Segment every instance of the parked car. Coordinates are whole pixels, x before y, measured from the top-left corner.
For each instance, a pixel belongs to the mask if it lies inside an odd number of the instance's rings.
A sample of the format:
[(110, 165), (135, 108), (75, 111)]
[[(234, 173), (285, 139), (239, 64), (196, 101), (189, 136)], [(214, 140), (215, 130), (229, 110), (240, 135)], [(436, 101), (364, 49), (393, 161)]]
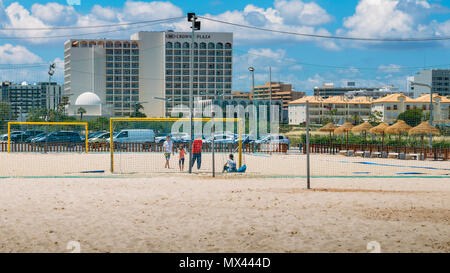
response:
[(80, 136), (81, 135), (77, 132), (69, 131), (60, 131), (56, 132), (53, 132), (43, 137), (36, 139), (32, 140), (32, 143), (42, 144), (45, 143), (83, 143), (83, 141)]
[[(11, 141), (15, 141), (13, 139), (18, 135), (20, 135), (24, 133), (23, 131), (15, 131), (10, 133), (11, 135)], [(0, 136), (0, 141), (5, 142), (9, 141), (8, 140), (8, 134), (4, 134)]]
[(260, 139), (255, 141), (256, 144), (287, 144), (289, 147), (290, 143), (290, 140), (286, 136), (278, 134), (270, 134)]
[[(214, 137), (214, 142), (218, 144), (223, 143), (236, 143), (236, 136), (233, 134), (223, 133), (219, 133), (221, 134), (215, 134)], [(211, 136), (205, 140), (205, 143), (212, 143), (213, 138)]]
[[(114, 140), (114, 142), (119, 143), (151, 143), (155, 142), (155, 134), (153, 130), (149, 129), (126, 129), (120, 131), (113, 136)], [(107, 142), (111, 141), (109, 140), (111, 139), (107, 138)]]
[(180, 132), (176, 132), (176, 133), (167, 134), (165, 135), (161, 135), (155, 138), (155, 142), (158, 143), (163, 143), (166, 139), (167, 135), (169, 135), (174, 143), (188, 143), (189, 141), (190, 135), (187, 133)]
[(110, 133), (108, 132), (101, 132), (103, 133), (96, 134), (92, 137), (88, 139), (88, 142), (91, 143), (106, 143), (108, 138), (110, 137)]
[(40, 133), (40, 134), (33, 136), (30, 137), (25, 140), (25, 143), (30, 143), (35, 139), (41, 138), (47, 135), (45, 134), (47, 133)]
[(17, 134), (11, 134), (11, 141), (14, 142), (26, 142), (27, 139), (31, 137), (33, 137), (39, 134), (43, 133), (43, 131), (39, 130), (27, 130)]

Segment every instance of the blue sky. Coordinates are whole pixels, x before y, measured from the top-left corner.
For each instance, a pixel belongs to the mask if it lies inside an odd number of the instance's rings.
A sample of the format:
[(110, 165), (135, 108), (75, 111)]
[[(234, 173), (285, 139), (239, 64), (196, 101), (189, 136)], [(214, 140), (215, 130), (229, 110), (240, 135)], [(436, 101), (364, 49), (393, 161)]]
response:
[[(343, 1), (323, 0), (310, 1), (304, 0), (281, 0), (235, 1), (231, 0), (169, 1), (110, 1), (102, 0), (92, 1), (82, 0), (80, 5), (68, 5), (66, 0), (41, 1), (19, 0), (0, 0), (0, 25), (4, 28), (17, 28), (100, 25), (184, 16), (186, 12), (195, 12), (200, 15), (229, 22), (300, 33), (372, 38), (401, 38), (450, 37), (450, 0), (347, 0)], [(233, 90), (250, 90), (250, 76), (247, 70), (248, 66), (254, 66), (256, 70), (256, 80), (258, 84), (268, 80), (268, 66), (272, 67), (273, 80), (291, 82), (297, 90), (311, 92), (312, 88), (331, 81), (342, 87), (348, 81), (356, 81), (359, 86), (379, 86), (392, 83), (403, 90), (406, 84), (406, 77), (425, 67), (450, 68), (450, 41), (411, 43), (393, 43), (365, 42), (304, 38), (297, 36), (277, 34), (239, 28), (203, 20), (203, 30), (208, 31), (234, 31), (234, 67)], [(30, 37), (68, 36), (93, 32), (117, 30), (113, 29), (84, 29), (52, 31), (0, 31), (0, 80), (29, 81), (46, 81), (45, 64), (55, 60), (59, 64), (56, 79), (62, 82), (63, 41), (69, 38), (34, 39)], [(162, 25), (145, 26), (141, 30), (189, 30), (185, 19)], [(138, 30), (121, 28), (119, 32), (91, 35), (85, 35), (86, 38), (108, 37), (125, 39)], [(20, 41), (10, 37), (21, 37)]]

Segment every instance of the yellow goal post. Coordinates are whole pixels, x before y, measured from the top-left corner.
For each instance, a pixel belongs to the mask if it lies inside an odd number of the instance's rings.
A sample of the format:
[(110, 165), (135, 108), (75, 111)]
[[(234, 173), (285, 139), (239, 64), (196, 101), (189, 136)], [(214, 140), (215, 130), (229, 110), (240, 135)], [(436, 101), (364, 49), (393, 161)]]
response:
[[(190, 121), (190, 118), (143, 118), (121, 117), (111, 117), (109, 127), (110, 131), (110, 169), (112, 174), (114, 171), (114, 147), (113, 126), (116, 121), (117, 122), (148, 121)], [(242, 145), (243, 123), (243, 118), (206, 118), (191, 118), (194, 122), (198, 121), (207, 122), (212, 120), (215, 122), (238, 122), (238, 132), (239, 138), (238, 142), (239, 148), (238, 146), (239, 160), (239, 167), (243, 166), (242, 165)]]
[(88, 123), (86, 122), (8, 122), (8, 153), (12, 152), (11, 151), (11, 125), (67, 125), (84, 126), (85, 128), (85, 153), (88, 153)]

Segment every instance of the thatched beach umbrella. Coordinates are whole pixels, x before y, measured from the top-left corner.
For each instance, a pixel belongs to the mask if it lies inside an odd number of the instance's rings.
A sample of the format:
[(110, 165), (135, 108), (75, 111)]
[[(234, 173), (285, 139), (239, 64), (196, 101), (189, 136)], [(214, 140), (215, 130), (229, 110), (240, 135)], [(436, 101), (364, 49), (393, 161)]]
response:
[(430, 125), (428, 121), (424, 121), (417, 126), (409, 130), (408, 134), (411, 135), (421, 135), (422, 148), (423, 147), (424, 149), (424, 135), (427, 134), (440, 135), (440, 134), (439, 130), (434, 127), (431, 125)]
[(364, 145), (366, 145), (366, 139), (367, 131), (368, 131), (374, 127), (369, 123), (367, 121), (363, 123), (352, 128), (351, 131), (354, 132), (363, 132), (364, 134)]
[(375, 134), (382, 135), (382, 142), (381, 149), (383, 149), (384, 142), (385, 130), (385, 129), (390, 126), (387, 123), (383, 122), (378, 125), (374, 127), (369, 130), (370, 133)]
[(385, 133), (390, 134), (398, 134), (399, 136), (399, 145), (401, 148), (401, 134), (405, 132), (408, 132), (412, 127), (407, 124), (402, 120), (398, 120), (396, 123), (390, 126), (385, 129)]
[(332, 146), (332, 134), (337, 128), (338, 127), (334, 125), (334, 124), (330, 122), (331, 123), (326, 124), (326, 125), (319, 129), (319, 131), (324, 132), (329, 132), (330, 140), (330, 149)]
[(347, 122), (345, 123), (334, 131), (335, 134), (341, 134), (346, 133), (347, 138), (346, 139), (346, 148), (348, 151), (348, 132), (353, 128), (353, 124), (349, 122)]

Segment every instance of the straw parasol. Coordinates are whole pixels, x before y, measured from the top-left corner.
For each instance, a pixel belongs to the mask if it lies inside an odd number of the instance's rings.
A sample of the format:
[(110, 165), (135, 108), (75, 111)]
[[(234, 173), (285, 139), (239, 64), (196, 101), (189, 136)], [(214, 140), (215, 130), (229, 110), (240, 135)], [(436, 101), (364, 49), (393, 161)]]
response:
[(330, 138), (330, 148), (332, 145), (332, 134), (337, 128), (337, 126), (336, 126), (331, 122), (327, 124), (326, 125), (319, 129), (319, 131), (324, 132), (329, 132)]
[(349, 122), (345, 122), (343, 125), (336, 129), (335, 129), (334, 133), (337, 134), (341, 134), (346, 133), (347, 138), (346, 141), (347, 150), (348, 148), (348, 132), (353, 128), (353, 124)]
[(422, 135), (427, 134), (440, 135), (440, 134), (439, 130), (434, 127), (430, 125), (428, 121), (424, 121), (417, 126), (409, 130), (409, 135)]
[(383, 149), (384, 142), (385, 130), (385, 129), (390, 126), (387, 123), (383, 122), (378, 125), (374, 127), (369, 130), (370, 133), (375, 134), (382, 135), (382, 140), (381, 149)]
[(354, 132), (364, 132), (364, 145), (366, 145), (366, 139), (367, 131), (368, 131), (374, 127), (369, 123), (367, 121), (363, 123), (352, 128), (351, 131)]
[(428, 121), (424, 121), (417, 126), (412, 128), (408, 133), (410, 135), (421, 135), (422, 148), (423, 147), (424, 149), (424, 135), (427, 134), (440, 135), (440, 134), (439, 130), (434, 127), (431, 125), (430, 125)]
[(406, 122), (402, 120), (398, 120), (396, 123), (390, 126), (385, 129), (385, 133), (390, 134), (398, 134), (399, 136), (399, 146), (401, 146), (401, 134), (405, 132), (408, 132), (412, 127), (405, 123)]

